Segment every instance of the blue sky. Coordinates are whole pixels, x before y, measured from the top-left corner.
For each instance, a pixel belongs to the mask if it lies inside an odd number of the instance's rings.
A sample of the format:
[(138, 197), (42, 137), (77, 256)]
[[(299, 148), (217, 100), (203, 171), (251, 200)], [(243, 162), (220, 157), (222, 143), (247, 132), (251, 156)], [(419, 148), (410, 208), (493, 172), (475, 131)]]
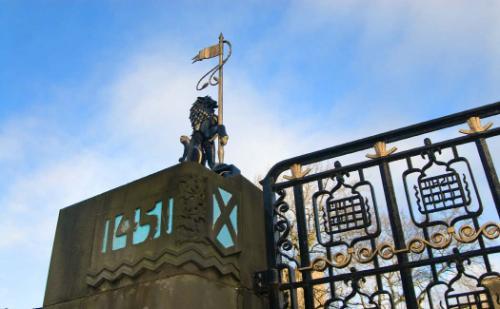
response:
[[(262, 175), (278, 160), (357, 138), (500, 100), (500, 3), (496, 1), (223, 1), (0, 1), (0, 235), (0, 307), (25, 308), (41, 306), (58, 210), (82, 199), (174, 164), (181, 153), (178, 136), (189, 133), (188, 108), (198, 94), (194, 88), (197, 78), (212, 65), (206, 61), (192, 66), (190, 60), (201, 48), (215, 43), (221, 30), (234, 45), (234, 53), (225, 70), (225, 119), (231, 137), (225, 159), (238, 165), (250, 180)], [(201, 94), (216, 94), (214, 88)]]

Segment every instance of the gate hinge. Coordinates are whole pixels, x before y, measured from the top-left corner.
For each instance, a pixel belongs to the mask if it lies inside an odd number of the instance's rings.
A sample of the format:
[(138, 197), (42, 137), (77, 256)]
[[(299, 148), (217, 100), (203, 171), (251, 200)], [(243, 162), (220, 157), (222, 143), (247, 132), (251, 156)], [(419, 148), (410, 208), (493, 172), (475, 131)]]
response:
[(277, 269), (269, 269), (267, 270), (254, 273), (254, 285), (256, 292), (260, 294), (264, 294), (268, 293), (271, 288), (276, 287), (278, 286), (279, 282), (279, 274)]

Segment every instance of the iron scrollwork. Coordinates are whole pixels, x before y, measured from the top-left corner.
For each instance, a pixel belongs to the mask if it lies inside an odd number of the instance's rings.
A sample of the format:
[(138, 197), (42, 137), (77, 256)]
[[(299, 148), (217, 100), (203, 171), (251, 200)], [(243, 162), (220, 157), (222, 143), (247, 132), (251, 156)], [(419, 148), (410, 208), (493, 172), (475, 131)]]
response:
[(292, 261), (299, 265), (298, 261), (290, 254), (288, 252), (292, 251), (293, 247), (292, 241), (289, 238), (290, 233), (291, 229), (291, 224), (289, 220), (286, 215), (290, 208), (288, 203), (285, 201), (286, 197), (286, 190), (279, 190), (277, 193), (279, 197), (278, 198), (273, 205), (274, 213), (277, 219), (274, 225), (274, 230), (280, 233), (280, 235), (276, 242), (276, 248), (279, 255), (285, 258), (290, 261)]

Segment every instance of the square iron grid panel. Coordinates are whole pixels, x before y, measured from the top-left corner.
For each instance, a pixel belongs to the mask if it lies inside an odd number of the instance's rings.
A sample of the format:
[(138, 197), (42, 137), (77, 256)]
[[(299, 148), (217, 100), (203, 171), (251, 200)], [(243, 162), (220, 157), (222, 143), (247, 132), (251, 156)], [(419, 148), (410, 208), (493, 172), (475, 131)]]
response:
[(424, 209), (419, 209), (423, 214), (436, 212), (444, 210), (466, 206), (466, 200), (461, 181), (458, 174), (454, 172), (444, 174), (431, 177), (423, 178), (419, 181), (419, 183)]
[(448, 295), (447, 300), (448, 309), (464, 309), (468, 308), (473, 309), (480, 309), (491, 308), (489, 303), (488, 294), (484, 291), (473, 291), (469, 292), (466, 292), (458, 294)]
[(362, 197), (358, 195), (355, 195), (350, 197), (334, 200), (327, 203), (327, 206), (328, 234), (335, 234), (367, 227), (371, 225), (370, 215), (367, 211), (365, 203)]

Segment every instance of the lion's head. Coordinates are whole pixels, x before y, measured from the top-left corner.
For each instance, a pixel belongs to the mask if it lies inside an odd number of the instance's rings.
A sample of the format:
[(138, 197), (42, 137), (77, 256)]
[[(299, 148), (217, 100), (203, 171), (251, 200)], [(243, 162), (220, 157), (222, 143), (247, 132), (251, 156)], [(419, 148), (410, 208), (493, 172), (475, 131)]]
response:
[(207, 120), (214, 116), (215, 110), (218, 106), (217, 101), (213, 100), (209, 95), (204, 97), (198, 97), (196, 101), (193, 104), (190, 110), (190, 114), (189, 118), (193, 129), (197, 130), (203, 121)]

